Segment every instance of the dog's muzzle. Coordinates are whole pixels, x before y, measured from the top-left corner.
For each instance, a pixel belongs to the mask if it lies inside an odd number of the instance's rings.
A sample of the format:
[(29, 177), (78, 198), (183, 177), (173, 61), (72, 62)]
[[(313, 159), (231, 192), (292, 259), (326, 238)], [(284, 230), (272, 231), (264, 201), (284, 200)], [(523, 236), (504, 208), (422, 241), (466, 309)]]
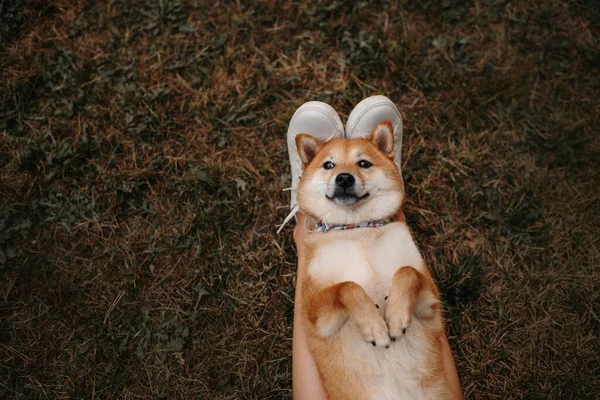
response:
[(368, 196), (368, 193), (364, 195), (359, 197), (356, 191), (356, 180), (354, 176), (348, 173), (341, 173), (335, 177), (335, 188), (332, 197), (330, 198), (335, 204), (343, 206), (350, 206), (356, 204), (360, 200)]

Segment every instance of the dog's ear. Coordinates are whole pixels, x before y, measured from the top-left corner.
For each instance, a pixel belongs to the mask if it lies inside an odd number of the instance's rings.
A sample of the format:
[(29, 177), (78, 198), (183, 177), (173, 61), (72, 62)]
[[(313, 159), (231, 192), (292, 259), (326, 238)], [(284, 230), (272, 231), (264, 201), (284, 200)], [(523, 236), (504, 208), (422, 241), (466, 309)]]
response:
[(394, 140), (393, 129), (392, 125), (390, 121), (381, 121), (375, 128), (372, 132), (368, 140), (373, 143), (377, 149), (383, 153), (387, 158), (394, 159)]
[(317, 139), (307, 134), (298, 134), (295, 139), (299, 155), (304, 165), (308, 165), (313, 160), (317, 153), (322, 147), (324, 143)]

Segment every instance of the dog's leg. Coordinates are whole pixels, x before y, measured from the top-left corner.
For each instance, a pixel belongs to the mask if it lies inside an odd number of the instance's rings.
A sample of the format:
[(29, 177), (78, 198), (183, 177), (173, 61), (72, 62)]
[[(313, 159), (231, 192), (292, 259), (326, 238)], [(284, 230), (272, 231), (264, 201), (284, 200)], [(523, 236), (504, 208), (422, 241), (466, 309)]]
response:
[(431, 277), (418, 271), (414, 267), (406, 266), (399, 269), (395, 272), (387, 299), (385, 317), (389, 330), (389, 335), (392, 341), (405, 334), (412, 322), (413, 315), (420, 320), (426, 320), (433, 317), (439, 305), (439, 299), (435, 285)]
[(355, 324), (363, 339), (375, 346), (388, 346), (390, 341), (386, 324), (373, 301), (362, 287), (355, 282), (347, 281), (321, 289), (313, 290), (308, 297), (308, 314), (310, 322), (315, 325), (318, 336), (329, 337), (336, 333), (349, 318)]

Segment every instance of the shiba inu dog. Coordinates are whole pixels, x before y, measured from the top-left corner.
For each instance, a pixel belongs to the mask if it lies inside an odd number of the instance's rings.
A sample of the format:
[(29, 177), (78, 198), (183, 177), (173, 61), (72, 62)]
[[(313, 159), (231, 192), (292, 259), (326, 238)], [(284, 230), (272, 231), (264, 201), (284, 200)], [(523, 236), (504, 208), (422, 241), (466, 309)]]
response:
[(302, 290), (307, 341), (330, 399), (444, 399), (450, 396), (441, 353), (441, 341), (444, 335), (438, 290), (405, 222), (390, 222), (400, 210), (404, 197), (403, 181), (394, 162), (394, 140), (391, 122), (384, 121), (375, 128), (368, 139), (359, 138), (353, 139), (335, 138), (324, 143), (307, 134), (299, 134), (295, 140), (304, 170), (297, 192), (300, 210), (319, 225), (306, 239), (307, 255), (307, 277)]

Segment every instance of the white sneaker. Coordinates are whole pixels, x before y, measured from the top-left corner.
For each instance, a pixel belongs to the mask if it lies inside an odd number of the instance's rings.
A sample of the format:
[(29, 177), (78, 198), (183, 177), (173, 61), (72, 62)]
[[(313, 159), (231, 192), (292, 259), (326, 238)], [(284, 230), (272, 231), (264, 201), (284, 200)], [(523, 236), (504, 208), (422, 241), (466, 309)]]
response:
[(324, 102), (314, 101), (310, 101), (299, 107), (294, 114), (291, 119), (287, 133), (287, 140), (292, 179), (291, 194), (291, 211), (278, 230), (278, 234), (284, 226), (294, 217), (298, 210), (298, 206), (296, 198), (296, 192), (302, 172), (302, 163), (296, 146), (295, 137), (299, 134), (304, 133), (309, 134), (322, 141), (326, 141), (334, 137), (344, 137), (344, 128), (338, 113), (330, 106)]
[(382, 121), (388, 120), (392, 123), (395, 141), (394, 142), (394, 150), (395, 152), (394, 161), (401, 173), (401, 156), (403, 127), (401, 114), (391, 100), (385, 96), (381, 95), (376, 95), (364, 99), (354, 107), (348, 118), (346, 125), (346, 138), (350, 139), (359, 137), (368, 138), (373, 129)]

